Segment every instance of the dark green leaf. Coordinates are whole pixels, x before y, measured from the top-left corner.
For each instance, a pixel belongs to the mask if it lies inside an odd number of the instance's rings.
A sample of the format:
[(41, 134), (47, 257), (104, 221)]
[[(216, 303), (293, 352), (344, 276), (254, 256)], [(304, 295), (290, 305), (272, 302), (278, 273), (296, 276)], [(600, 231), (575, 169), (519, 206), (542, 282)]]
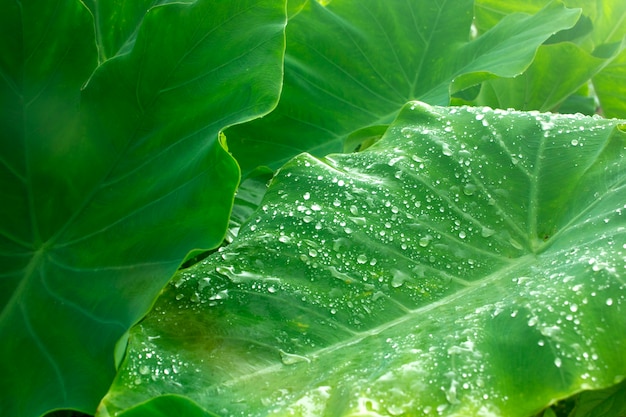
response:
[[(0, 95), (3, 111), (0, 117), (0, 185), (3, 195), (0, 232), (0, 416), (33, 417), (59, 407), (93, 412), (114, 376), (114, 347), (119, 338), (148, 311), (157, 295), (190, 249), (217, 247), (224, 237), (239, 175), (236, 163), (217, 140), (220, 129), (260, 116), (275, 107), (281, 83), (285, 17), (285, 2), (273, 0), (247, 0), (227, 2), (199, 1), (192, 4), (174, 3), (151, 8), (147, 13), (138, 5), (116, 10), (123, 15), (97, 20), (96, 25), (115, 22), (110, 34), (96, 37), (91, 13), (80, 1), (4, 2), (0, 8), (1, 45)], [(88, 2), (110, 11), (120, 2)], [(96, 38), (100, 48), (101, 66), (98, 62)]]
[(576, 407), (569, 417), (621, 417), (626, 415), (626, 380), (624, 382), (604, 390), (583, 392), (578, 397)]

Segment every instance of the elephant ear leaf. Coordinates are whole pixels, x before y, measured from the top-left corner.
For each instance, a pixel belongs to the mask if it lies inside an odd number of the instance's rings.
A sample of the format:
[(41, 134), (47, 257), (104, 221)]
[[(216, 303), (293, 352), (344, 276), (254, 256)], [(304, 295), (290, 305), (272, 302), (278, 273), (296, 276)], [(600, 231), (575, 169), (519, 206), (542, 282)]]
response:
[[(2, 220), (0, 226), (0, 415), (37, 417), (53, 409), (70, 408), (93, 413), (115, 375), (113, 349), (124, 333), (146, 313), (189, 250), (216, 247), (223, 240), (240, 174), (237, 164), (218, 140), (218, 132), (231, 125), (259, 117), (275, 107), (280, 89), (284, 45), (285, 1), (267, 0), (228, 2), (197, 1), (192, 4), (167, 2), (153, 7), (108, 8), (109, 2), (51, 0), (44, 2), (4, 2), (0, 7), (1, 46), (0, 71), (0, 187), (2, 191)], [(115, 22), (109, 32), (103, 32), (101, 22)]]
[(359, 153), (332, 155), (319, 159), (303, 153), (283, 166), (274, 178), (260, 206), (230, 245), (174, 278), (145, 320), (131, 330), (128, 353), (116, 380), (101, 405), (99, 416), (132, 416), (164, 395), (186, 396), (209, 415), (284, 416), (386, 416), (393, 415), (522, 417), (536, 414), (553, 403), (586, 390), (599, 390), (616, 384), (626, 376), (626, 139), (623, 120), (472, 108), (441, 108), (415, 102), (408, 104), (379, 141)]
[(469, 39), (472, 23), (474, 0), (459, 0), (440, 3), (424, 1), (387, 2), (375, 0), (341, 0), (323, 6), (317, 1), (309, 1), (300, 13), (291, 19), (287, 28), (287, 43), (284, 87), (278, 108), (265, 118), (229, 129), (228, 135), (231, 148), (245, 175), (260, 164), (278, 168), (299, 152), (305, 151), (318, 156), (341, 151), (343, 141), (357, 130), (390, 123), (408, 100), (419, 100), (434, 105), (448, 105), (452, 94), (494, 77), (511, 77), (521, 74), (532, 62), (539, 46), (555, 32), (572, 27), (579, 18), (580, 10), (567, 8), (555, 1), (533, 15), (518, 13), (509, 15), (488, 31), (475, 39)]

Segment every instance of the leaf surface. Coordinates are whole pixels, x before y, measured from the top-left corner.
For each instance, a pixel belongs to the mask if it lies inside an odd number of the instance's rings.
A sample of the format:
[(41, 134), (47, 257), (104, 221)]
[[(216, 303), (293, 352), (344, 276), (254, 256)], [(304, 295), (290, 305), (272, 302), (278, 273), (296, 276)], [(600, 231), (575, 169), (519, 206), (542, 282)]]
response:
[[(561, 33), (561, 40), (574, 42), (578, 47), (551, 39), (555, 44), (540, 48), (537, 59), (526, 74), (518, 80), (489, 82), (487, 86), (487, 94), (492, 96), (490, 100), (481, 101), (485, 105), (496, 105), (495, 95), (502, 100), (512, 88), (513, 97), (506, 97), (501, 107), (511, 106), (520, 109), (552, 110), (551, 105), (559, 102), (563, 95), (577, 83), (582, 84), (584, 76), (591, 76), (604, 116), (622, 118), (626, 117), (626, 93), (623, 87), (626, 74), (625, 58), (626, 24), (626, 3), (620, 0), (567, 0), (563, 3), (568, 7), (577, 7), (582, 9), (584, 15), (574, 29)], [(477, 0), (476, 5), (475, 22), (479, 33), (488, 30), (510, 13), (519, 12), (535, 13), (551, 1), (544, 0), (520, 1)], [(536, 77), (538, 70), (542, 71), (542, 77)], [(521, 95), (525, 95), (525, 100), (521, 100)], [(552, 84), (552, 88), (545, 87)]]
[(166, 393), (187, 396), (210, 413), (222, 416), (387, 416), (391, 415), (496, 416), (528, 416), (580, 391), (611, 386), (626, 377), (626, 135), (618, 120), (469, 108), (441, 108), (415, 102), (406, 106), (382, 139), (360, 153), (333, 155), (319, 159), (304, 153), (283, 166), (273, 180), (260, 207), (230, 245), (194, 267), (178, 274), (145, 320), (131, 331), (129, 352), (115, 382), (102, 403), (99, 416), (125, 415), (124, 410)]
[[(602, 72), (621, 51), (621, 44), (614, 44), (604, 52), (604, 56), (594, 56), (572, 42), (562, 42), (555, 44), (543, 45), (538, 49), (536, 57), (528, 69), (520, 76), (510, 79), (503, 78), (485, 81), (482, 86), (481, 93), (476, 102), (480, 104), (504, 109), (513, 108), (520, 110), (528, 110), (551, 111), (560, 110), (560, 105), (566, 99), (588, 83), (590, 79)], [(618, 91), (620, 83), (612, 79), (610, 85)], [(604, 98), (607, 94), (602, 90), (595, 89)]]
[(315, 1), (309, 1), (301, 12), (291, 19), (287, 29), (287, 45), (284, 88), (278, 108), (268, 116), (255, 122), (230, 129), (227, 133), (232, 151), (245, 174), (259, 165), (267, 165), (275, 169), (302, 151), (323, 155), (341, 150), (343, 140), (357, 129), (390, 123), (408, 100), (418, 99), (431, 104), (448, 105), (450, 91), (461, 90), (492, 77), (512, 77), (522, 72), (531, 62), (539, 45), (555, 32), (574, 26), (580, 11), (567, 9), (555, 3), (532, 16), (518, 14), (509, 16), (487, 33), (473, 41), (469, 40), (473, 14), (473, 1), (465, 0), (421, 2), (398, 0), (384, 2), (373, 0), (345, 0), (324, 6)]
[[(94, 34), (93, 12), (78, 2), (4, 2), (0, 26), (6, 32), (1, 41), (0, 100), (5, 110), (0, 117), (0, 185), (3, 195), (0, 231), (0, 416), (36, 417), (54, 408), (71, 408), (93, 413), (115, 375), (113, 354), (116, 341), (144, 315), (190, 249), (218, 247), (224, 236), (239, 176), (238, 166), (218, 140), (218, 132), (226, 127), (268, 113), (276, 104), (280, 88), (284, 47), (285, 3), (273, 0), (248, 0), (232, 2), (197, 1), (193, 4), (175, 3), (153, 7), (138, 19), (140, 8), (119, 8), (114, 20), (130, 25), (113, 36)], [(120, 2), (87, 2), (106, 8)], [(102, 35), (107, 39), (101, 43), (100, 60), (95, 41)]]

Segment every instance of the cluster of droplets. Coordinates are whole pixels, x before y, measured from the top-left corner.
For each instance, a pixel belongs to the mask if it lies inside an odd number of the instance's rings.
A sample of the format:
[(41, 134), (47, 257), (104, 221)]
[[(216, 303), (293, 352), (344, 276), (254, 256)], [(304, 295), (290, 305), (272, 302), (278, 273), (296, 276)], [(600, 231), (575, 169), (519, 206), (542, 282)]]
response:
[[(272, 306), (289, 328), (267, 336), (262, 342), (276, 347), (276, 359), (289, 366), (315, 366), (321, 355), (314, 348), (331, 344), (335, 349), (357, 349), (358, 340), (367, 340), (378, 347), (372, 357), (384, 370), (375, 374), (345, 376), (343, 382), (355, 387), (345, 402), (356, 411), (373, 415), (400, 415), (418, 410), (425, 415), (442, 415), (467, 406), (486, 415), (497, 412), (496, 404), (505, 404), (510, 398), (499, 395), (485, 369), (485, 323), (492, 319), (523, 326), (535, 336), (533, 348), (550, 356), (553, 370), (580, 368), (579, 377), (591, 387), (604, 367), (595, 337), (610, 330), (600, 323), (596, 334), (586, 333), (585, 319), (601, 310), (609, 316), (623, 306), (625, 289), (618, 278), (623, 275), (626, 244), (613, 241), (611, 252), (581, 249), (544, 254), (539, 269), (524, 236), (527, 206), (520, 209), (509, 180), (522, 177), (518, 185), (531, 184), (541, 161), (527, 146), (523, 137), (502, 138), (509, 132), (500, 121), (510, 113), (483, 109), (452, 109), (448, 111), (469, 117), (468, 130), (441, 117), (428, 128), (400, 127), (394, 143), (375, 151), (318, 159), (301, 155), (279, 174), (263, 205), (242, 229), (238, 239), (198, 267), (178, 275), (170, 287), (175, 308), (195, 307), (208, 312), (244, 294), (252, 301), (274, 299)], [(299, 415), (322, 414), (334, 388), (323, 384), (294, 394), (281, 387), (267, 403)], [(146, 344), (132, 376), (137, 385), (146, 379), (170, 379), (188, 365), (175, 355), (167, 360)], [(479, 299), (483, 292), (491, 295), (491, 301), (475, 307), (457, 301), (454, 313), (427, 310), (444, 297), (462, 294)], [(549, 115), (531, 114), (545, 138), (566, 127)], [(584, 134), (594, 128), (585, 128), (567, 147), (587, 146)], [(455, 329), (444, 335), (433, 325), (442, 319), (442, 328)], [(396, 327), (410, 330), (402, 335), (392, 334)], [(456, 323), (445, 322), (444, 317), (459, 316)], [(424, 401), (417, 401), (415, 392), (423, 392)], [(616, 246), (622, 263), (614, 257)], [(246, 330), (234, 328), (232, 334)]]

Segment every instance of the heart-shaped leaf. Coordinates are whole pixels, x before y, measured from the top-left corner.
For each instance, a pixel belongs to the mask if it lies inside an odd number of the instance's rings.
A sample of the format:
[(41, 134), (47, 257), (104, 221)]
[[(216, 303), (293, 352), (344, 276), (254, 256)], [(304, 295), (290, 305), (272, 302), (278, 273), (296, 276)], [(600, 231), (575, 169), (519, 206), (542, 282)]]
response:
[(575, 25), (580, 12), (554, 3), (533, 15), (515, 14), (508, 16), (491, 30), (476, 39), (470, 40), (473, 11), (473, 0), (435, 1), (413, 1), (343, 0), (324, 7), (316, 1), (309, 1), (303, 10), (291, 20), (287, 28), (287, 49), (285, 63), (285, 83), (279, 106), (268, 116), (255, 122), (230, 129), (228, 133), (230, 147), (245, 174), (259, 165), (277, 168), (299, 152), (306, 151), (318, 156), (341, 151), (343, 140), (356, 129), (390, 123), (407, 101), (417, 99), (431, 104), (448, 105), (451, 91), (458, 91), (495, 76), (510, 77), (520, 74), (531, 62), (539, 45), (556, 32)]
[[(593, 75), (593, 85), (603, 113), (607, 117), (626, 117), (626, 89), (621, 81), (626, 77), (626, 26), (624, 22), (626, 18), (626, 3), (620, 0), (564, 0), (566, 7), (581, 7), (583, 14), (583, 19), (556, 44), (540, 49), (538, 57), (531, 68), (530, 72), (517, 80), (489, 82), (487, 93), (493, 97), (482, 102), (489, 105), (514, 106), (519, 109), (549, 109), (578, 83), (586, 82), (585, 77)], [(548, 0), (516, 0), (504, 2), (499, 0), (476, 0), (475, 23), (479, 33), (486, 32), (500, 21), (506, 15), (516, 12), (534, 13), (552, 1)], [(544, 71), (540, 77), (536, 77), (538, 71)]]
[(146, 319), (131, 331), (129, 352), (115, 382), (101, 406), (99, 416), (120, 415), (130, 407), (136, 412), (146, 400), (166, 394), (185, 395), (214, 416), (391, 416), (395, 415), (492, 416), (529, 416), (560, 399), (581, 391), (608, 387), (626, 377), (626, 135), (620, 121), (586, 117), (468, 108), (440, 108), (414, 102), (406, 107), (381, 140), (361, 153), (334, 155), (319, 160), (305, 153), (282, 167), (271, 184), (260, 207), (229, 247), (175, 277)]
[[(3, 2), (1, 8), (0, 83), (0, 186), (3, 195), (0, 231), (0, 415), (32, 417), (60, 407), (93, 412), (115, 375), (113, 349), (123, 333), (144, 315), (190, 249), (217, 247), (223, 240), (239, 176), (238, 166), (218, 140), (218, 132), (226, 127), (265, 114), (276, 105), (281, 84), (286, 2), (274, 0), (247, 0), (232, 2), (197, 1), (192, 4), (176, 2), (142, 10), (149, 2), (115, 10), (115, 18), (105, 17), (119, 2), (88, 1), (89, 9), (81, 2), (52, 1), (40, 2)], [(107, 22), (118, 22), (111, 27), (101, 27)]]

